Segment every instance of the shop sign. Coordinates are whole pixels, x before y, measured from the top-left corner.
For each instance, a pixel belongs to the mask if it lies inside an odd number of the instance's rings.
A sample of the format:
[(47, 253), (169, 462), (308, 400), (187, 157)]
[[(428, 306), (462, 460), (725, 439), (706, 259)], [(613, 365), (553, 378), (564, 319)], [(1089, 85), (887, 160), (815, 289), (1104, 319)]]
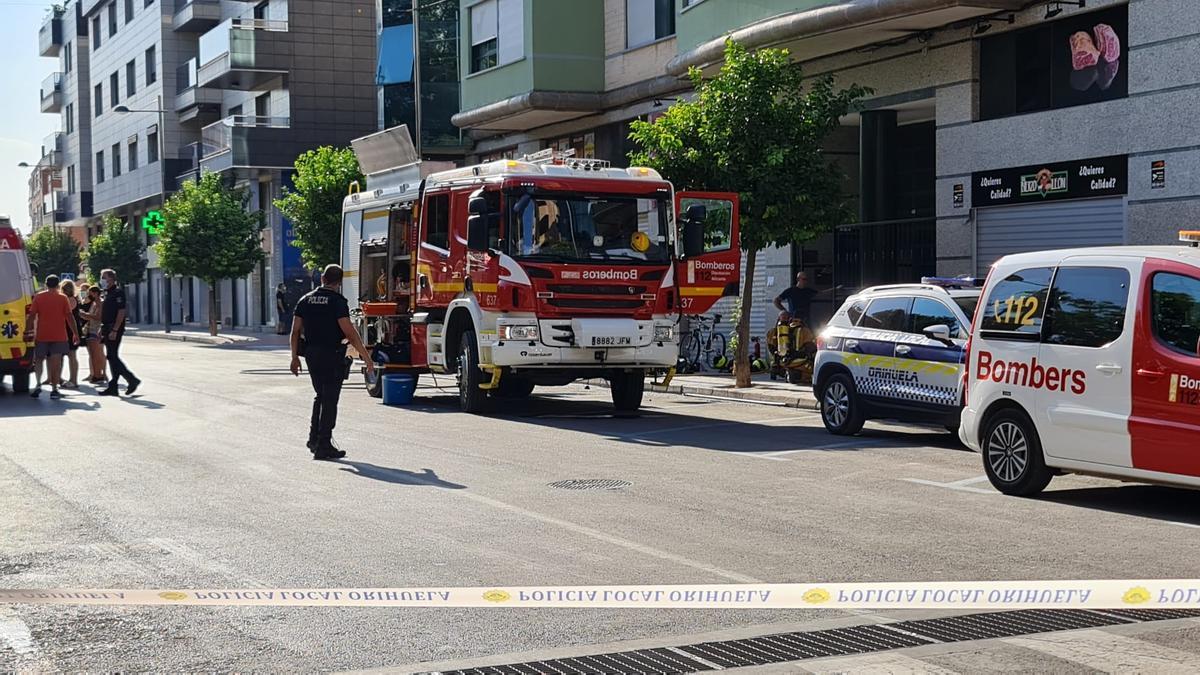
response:
[(1151, 164), (1151, 189), (1164, 189), (1166, 186), (1166, 164), (1165, 160), (1154, 160)]
[(972, 173), (972, 203), (974, 207), (982, 207), (1022, 203), (1039, 203), (1047, 201), (1122, 195), (1127, 193), (1127, 155), (1025, 166)]
[(964, 185), (960, 183), (953, 185), (953, 208), (963, 208), (964, 204)]

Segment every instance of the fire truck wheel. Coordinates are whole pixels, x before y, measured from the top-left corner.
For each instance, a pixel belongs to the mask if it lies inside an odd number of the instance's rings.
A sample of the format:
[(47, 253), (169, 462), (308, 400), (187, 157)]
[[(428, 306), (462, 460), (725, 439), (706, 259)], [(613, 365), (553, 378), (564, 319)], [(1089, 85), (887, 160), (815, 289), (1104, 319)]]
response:
[(459, 392), (461, 411), (469, 413), (479, 413), (484, 410), (487, 402), (487, 392), (479, 387), (482, 382), (483, 372), (479, 369), (477, 341), (473, 330), (467, 330), (461, 335), (456, 375)]
[(30, 379), (28, 373), (20, 372), (12, 374), (12, 389), (14, 393), (28, 393), (30, 389)]
[(364, 372), (364, 381), (368, 395), (374, 398), (382, 398), (383, 393), (382, 386), (383, 377), (382, 366), (378, 364), (373, 376)]
[(497, 393), (500, 397), (515, 399), (530, 397), (535, 387), (534, 383), (527, 379), (518, 376), (508, 375), (501, 378)]
[(645, 384), (645, 379), (643, 371), (620, 372), (614, 375), (610, 381), (611, 390), (614, 407), (619, 411), (635, 411), (639, 409), (642, 403)]

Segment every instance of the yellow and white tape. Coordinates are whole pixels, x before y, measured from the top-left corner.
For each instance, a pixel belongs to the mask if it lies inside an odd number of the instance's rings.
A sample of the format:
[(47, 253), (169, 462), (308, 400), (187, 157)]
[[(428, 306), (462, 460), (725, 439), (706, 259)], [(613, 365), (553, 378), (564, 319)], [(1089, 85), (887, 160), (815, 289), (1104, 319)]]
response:
[(834, 609), (1047, 609), (1054, 608), (1097, 609), (1129, 607), (1150, 608), (1200, 609), (1200, 580), (1117, 580), (775, 584), (481, 587), (463, 588), (215, 589), (0, 589), (0, 604), (127, 605), (407, 607), (423, 608), (446, 607), (598, 608), (765, 609), (825, 608)]

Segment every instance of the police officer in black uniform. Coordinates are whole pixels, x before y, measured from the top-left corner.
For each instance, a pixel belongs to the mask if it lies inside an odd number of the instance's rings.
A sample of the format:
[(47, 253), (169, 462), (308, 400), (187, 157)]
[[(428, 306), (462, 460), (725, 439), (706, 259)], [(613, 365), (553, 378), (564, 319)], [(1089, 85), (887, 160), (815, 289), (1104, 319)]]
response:
[[(298, 376), (301, 370), (300, 355), (304, 356), (315, 393), (307, 445), (316, 460), (332, 460), (344, 457), (346, 453), (332, 444), (332, 433), (335, 426), (340, 393), (345, 374), (346, 341), (361, 355), (366, 355), (367, 351), (358, 333), (350, 322), (347, 299), (339, 293), (343, 278), (343, 269), (337, 265), (327, 265), (321, 274), (322, 286), (299, 299), (295, 309), (290, 339), (291, 351), (291, 372)], [(364, 359), (368, 373), (373, 375), (374, 365), (370, 359)]]
[(105, 268), (101, 273), (101, 282), (105, 289), (102, 302), (101, 315), (101, 328), (100, 337), (105, 347), (109, 367), (110, 381), (107, 387), (98, 394), (104, 396), (119, 396), (118, 383), (122, 376), (127, 381), (126, 395), (133, 395), (141, 382), (128, 368), (120, 357), (119, 351), (125, 330), (127, 307), (127, 302), (123, 286), (119, 281), (114, 270)]

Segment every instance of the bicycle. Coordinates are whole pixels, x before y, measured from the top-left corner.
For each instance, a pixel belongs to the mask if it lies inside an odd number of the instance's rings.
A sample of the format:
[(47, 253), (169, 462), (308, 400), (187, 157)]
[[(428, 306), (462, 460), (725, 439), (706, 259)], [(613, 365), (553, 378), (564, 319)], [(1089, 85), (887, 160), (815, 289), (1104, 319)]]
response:
[(711, 317), (705, 316), (696, 316), (691, 319), (692, 325), (681, 343), (681, 355), (690, 372), (697, 372), (705, 368), (721, 369), (713, 365), (715, 358), (725, 356), (727, 348), (727, 341), (725, 335), (716, 330), (722, 318), (720, 314), (716, 314)]

